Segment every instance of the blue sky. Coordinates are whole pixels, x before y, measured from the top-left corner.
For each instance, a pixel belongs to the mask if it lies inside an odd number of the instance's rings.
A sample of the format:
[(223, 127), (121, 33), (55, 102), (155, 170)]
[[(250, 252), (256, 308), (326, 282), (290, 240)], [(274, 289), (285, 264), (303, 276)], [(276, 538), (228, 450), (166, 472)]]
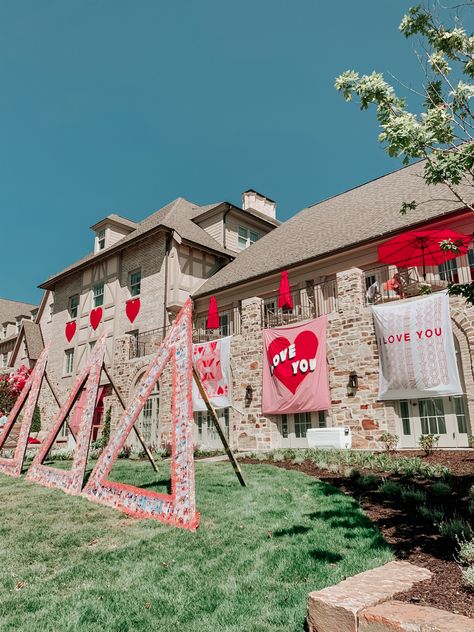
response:
[(377, 143), (378, 128), (373, 113), (361, 113), (355, 104), (346, 104), (333, 87), (335, 77), (345, 69), (389, 72), (415, 87), (423, 77), (411, 47), (397, 28), (404, 11), (415, 2), (368, 0), (341, 0), (336, 3), (307, 0), (167, 0), (0, 0), (0, 194), (2, 274), (0, 282), (0, 296), (30, 302), (40, 301), (41, 293), (35, 286), (91, 250), (93, 234), (88, 227), (112, 211), (138, 221), (179, 195), (202, 204), (223, 200), (239, 203), (242, 190), (254, 188), (277, 201), (279, 219), (286, 219), (304, 207), (397, 168), (400, 163), (388, 157)]

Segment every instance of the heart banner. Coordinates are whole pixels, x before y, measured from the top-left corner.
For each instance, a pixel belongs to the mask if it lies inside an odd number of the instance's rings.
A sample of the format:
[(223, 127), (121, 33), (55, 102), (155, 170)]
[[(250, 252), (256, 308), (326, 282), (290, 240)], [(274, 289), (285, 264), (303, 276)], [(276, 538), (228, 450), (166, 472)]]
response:
[(325, 316), (297, 325), (263, 330), (263, 344), (264, 348), (262, 410), (263, 414), (282, 414), (326, 410), (330, 408), (330, 398), (328, 382), (326, 355), (326, 339), (327, 317)]
[(126, 302), (126, 314), (130, 322), (133, 323), (137, 316), (140, 310), (141, 303), (139, 298), (130, 300)]
[(96, 330), (101, 321), (103, 312), (102, 307), (98, 307), (96, 308), (91, 310), (90, 315), (90, 323), (94, 331), (95, 330)]
[[(230, 353), (231, 335), (214, 341), (195, 344), (193, 346), (193, 363), (201, 379), (203, 385), (210, 400), (214, 407), (219, 409), (228, 407), (232, 405), (232, 383), (230, 371)], [(193, 380), (193, 411), (207, 411), (206, 405), (200, 394), (195, 382)]]
[(71, 321), (66, 324), (65, 331), (66, 338), (68, 342), (72, 342), (71, 341), (75, 334), (77, 326), (75, 321)]

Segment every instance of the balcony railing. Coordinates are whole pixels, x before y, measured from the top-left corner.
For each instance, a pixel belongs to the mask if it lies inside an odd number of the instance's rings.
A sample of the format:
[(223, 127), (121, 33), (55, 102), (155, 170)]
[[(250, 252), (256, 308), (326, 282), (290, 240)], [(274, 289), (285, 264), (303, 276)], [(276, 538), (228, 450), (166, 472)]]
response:
[(307, 284), (306, 288), (292, 290), (291, 293), (293, 304), (293, 308), (282, 308), (278, 307), (279, 294), (265, 298), (262, 307), (262, 327), (267, 328), (285, 325), (317, 317), (335, 312), (338, 308), (337, 287), (337, 280), (335, 279), (315, 285)]
[[(240, 311), (237, 307), (233, 309), (225, 310), (219, 312), (220, 327), (213, 330), (206, 330), (206, 317), (202, 316), (197, 318), (193, 326), (193, 343), (205, 342), (226, 336), (241, 333), (241, 322)], [(143, 357), (155, 353), (172, 325), (170, 325), (166, 328), (160, 328), (131, 335), (129, 358), (132, 359)]]
[(416, 267), (398, 269), (394, 266), (387, 265), (378, 267), (365, 271), (365, 301), (367, 305), (382, 303), (409, 298), (427, 293), (440, 291), (446, 288), (449, 282), (457, 282), (448, 268), (444, 276), (447, 278), (443, 279), (440, 275), (428, 274), (425, 281)]

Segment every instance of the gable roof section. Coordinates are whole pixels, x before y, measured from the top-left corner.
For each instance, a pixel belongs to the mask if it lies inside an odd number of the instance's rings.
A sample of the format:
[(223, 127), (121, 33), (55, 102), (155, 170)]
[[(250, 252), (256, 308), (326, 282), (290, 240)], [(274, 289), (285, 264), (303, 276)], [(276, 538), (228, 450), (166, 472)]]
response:
[[(194, 294), (196, 298), (315, 259), (398, 232), (431, 219), (438, 218), (465, 207), (450, 192), (446, 187), (441, 185), (428, 187), (423, 180), (424, 161), (420, 161), (304, 209), (247, 249), (242, 251), (236, 260), (223, 268), (201, 286)], [(402, 202), (416, 200), (420, 206), (403, 216), (400, 212)], [(465, 186), (462, 191), (464, 197), (473, 202), (473, 188)]]
[(118, 241), (112, 246), (96, 253), (91, 253), (69, 266), (59, 273), (52, 276), (39, 286), (44, 289), (51, 289), (55, 283), (63, 277), (92, 263), (101, 260), (122, 249), (128, 245), (161, 229), (177, 232), (183, 240), (201, 247), (219, 255), (232, 259), (236, 254), (224, 248), (204, 230), (192, 221), (194, 217), (202, 212), (202, 208), (183, 198), (178, 198), (146, 218), (137, 225), (136, 229)]
[(227, 202), (219, 202), (219, 203), (208, 205), (204, 207), (200, 207), (200, 212), (192, 219), (198, 223), (208, 216), (210, 216), (220, 207), (226, 207), (230, 210), (234, 211), (250, 219), (257, 219), (266, 223), (274, 227), (278, 226), (282, 223), (275, 218), (273, 218), (259, 211), (252, 209), (244, 209)]
[(15, 301), (7, 299), (0, 299), (0, 324), (7, 322), (15, 322), (16, 317), (23, 315), (28, 315), (31, 311), (37, 307), (36, 305)]

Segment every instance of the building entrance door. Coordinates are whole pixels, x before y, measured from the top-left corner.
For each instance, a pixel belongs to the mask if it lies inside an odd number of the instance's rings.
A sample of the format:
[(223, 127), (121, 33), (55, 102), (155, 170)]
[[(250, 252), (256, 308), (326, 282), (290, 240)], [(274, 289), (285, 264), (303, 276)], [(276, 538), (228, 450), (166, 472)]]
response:
[[(194, 441), (199, 447), (209, 449), (220, 449), (224, 447), (220, 439), (214, 424), (208, 412), (209, 411), (199, 411), (194, 413), (194, 419), (195, 423), (194, 432)], [(217, 409), (216, 412), (227, 439), (229, 441), (229, 408), (225, 408), (221, 409)]]
[(468, 447), (468, 428), (464, 396), (453, 396), (424, 399), (410, 400), (403, 400), (399, 401), (400, 409), (400, 423), (399, 434), (401, 447), (408, 448), (419, 448), (419, 439), (422, 435), (433, 434), (440, 437), (437, 447)]
[(160, 446), (159, 416), (159, 399), (160, 395), (159, 388), (159, 383), (157, 383), (153, 391), (145, 403), (139, 417), (137, 425), (142, 435), (144, 441), (147, 446), (153, 445)]
[(281, 436), (281, 447), (303, 448), (307, 448), (308, 444), (306, 436), (307, 430), (311, 428), (326, 427), (326, 415), (324, 410), (317, 412), (308, 412), (291, 414), (286, 414), (280, 415), (279, 423)]

